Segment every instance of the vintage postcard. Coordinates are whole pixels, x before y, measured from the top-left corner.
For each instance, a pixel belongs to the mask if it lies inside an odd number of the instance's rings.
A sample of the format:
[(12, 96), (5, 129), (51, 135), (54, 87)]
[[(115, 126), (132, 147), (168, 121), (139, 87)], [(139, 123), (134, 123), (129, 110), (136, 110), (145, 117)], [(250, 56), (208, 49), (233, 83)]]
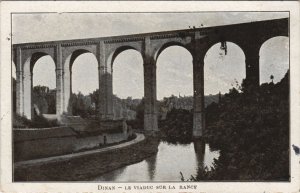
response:
[(1, 2), (1, 192), (76, 192), (127, 193), (144, 192), (149, 193), (216, 192), (300, 192), (300, 124), (299, 120), (300, 100), (299, 2), (179, 2), (129, 2), (54, 2)]

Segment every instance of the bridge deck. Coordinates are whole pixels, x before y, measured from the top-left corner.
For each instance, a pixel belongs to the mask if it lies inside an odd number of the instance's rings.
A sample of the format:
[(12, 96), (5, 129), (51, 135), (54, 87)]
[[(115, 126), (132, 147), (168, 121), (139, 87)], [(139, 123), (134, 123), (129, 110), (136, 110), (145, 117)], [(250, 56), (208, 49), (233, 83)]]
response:
[(288, 22), (288, 18), (280, 18), (282, 19), (265, 20), (252, 22), (233, 24), (217, 26), (213, 26), (200, 28), (188, 29), (174, 30), (168, 31), (154, 32), (135, 34), (125, 35), (115, 36), (111, 36), (95, 38), (74, 39), (64, 40), (51, 41), (37, 42), (23, 43), (13, 44), (14, 47), (25, 46), (34, 46), (44, 44), (49, 44), (47, 45), (56, 44), (68, 44), (76, 42), (96, 42), (107, 41), (111, 42), (126, 41), (140, 41), (144, 39), (146, 37), (151, 37), (169, 35), (183, 33), (194, 33), (195, 31), (199, 31), (203, 33), (215, 32), (217, 30), (240, 27), (242, 27), (246, 26), (250, 24), (255, 25), (265, 26), (270, 24), (273, 25), (277, 23)]

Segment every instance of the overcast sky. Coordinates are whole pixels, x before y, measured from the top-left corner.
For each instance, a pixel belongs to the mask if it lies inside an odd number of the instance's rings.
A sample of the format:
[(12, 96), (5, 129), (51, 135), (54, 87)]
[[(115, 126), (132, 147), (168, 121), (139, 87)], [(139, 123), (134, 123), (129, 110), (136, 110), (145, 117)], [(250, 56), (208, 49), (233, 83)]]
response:
[[(189, 25), (199, 27), (202, 23), (205, 26), (213, 26), (254, 21), (288, 17), (288, 13), (256, 12), (216, 12), (214, 13), (120, 13), (96, 13), (23, 14), (13, 15), (13, 43), (21, 43), (56, 40), (77, 39), (131, 34), (182, 29), (187, 29)], [(215, 94), (219, 92), (225, 93), (232, 87), (232, 83), (236, 80), (240, 83), (245, 76), (245, 57), (242, 50), (236, 45), (232, 43), (228, 43), (228, 54), (226, 55), (220, 50), (220, 46), (218, 43), (209, 50), (205, 58), (205, 94)], [(183, 48), (176, 46), (172, 46), (163, 51), (158, 59), (157, 66), (157, 91), (158, 99), (172, 94), (177, 95), (192, 95), (193, 82), (192, 81), (192, 58), (189, 52)], [(139, 53), (133, 50), (128, 50), (118, 55), (113, 65), (113, 93), (123, 98), (130, 96), (134, 98), (141, 98), (144, 92), (143, 85), (143, 74), (142, 59)], [(277, 37), (266, 42), (263, 46), (260, 53), (261, 71), (261, 82), (270, 81), (270, 74), (274, 75), (276, 82), (280, 80), (288, 68), (288, 38), (284, 37)], [(87, 94), (98, 88), (97, 60), (92, 54), (87, 53), (80, 56), (75, 60), (72, 71), (73, 92), (81, 91), (82, 93)], [(55, 67), (51, 57), (45, 56), (38, 60), (34, 68), (33, 85), (45, 85), (51, 88), (55, 88)]]

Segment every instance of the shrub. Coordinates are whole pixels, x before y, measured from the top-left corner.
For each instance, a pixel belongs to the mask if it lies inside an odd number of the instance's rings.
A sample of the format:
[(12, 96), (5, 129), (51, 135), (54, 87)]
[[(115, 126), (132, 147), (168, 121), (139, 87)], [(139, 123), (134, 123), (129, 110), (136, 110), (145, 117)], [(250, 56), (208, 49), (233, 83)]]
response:
[(25, 117), (20, 116), (16, 114), (14, 114), (13, 117), (13, 127), (16, 128), (43, 128), (59, 126), (57, 120), (48, 120), (42, 116), (35, 115), (33, 119), (34, 120), (30, 120)]

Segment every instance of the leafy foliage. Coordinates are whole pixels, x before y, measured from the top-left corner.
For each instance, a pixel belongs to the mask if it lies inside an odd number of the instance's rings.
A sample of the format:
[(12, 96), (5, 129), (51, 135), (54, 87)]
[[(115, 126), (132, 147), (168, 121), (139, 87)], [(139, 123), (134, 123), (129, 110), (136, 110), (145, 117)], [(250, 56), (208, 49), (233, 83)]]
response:
[(192, 140), (193, 119), (193, 115), (192, 111), (181, 109), (175, 109), (175, 108), (168, 112), (165, 120), (161, 120), (159, 123), (159, 127), (162, 134), (163, 139), (171, 143), (190, 143)]
[(144, 97), (138, 105), (137, 105), (136, 109), (134, 109), (136, 112), (136, 119), (134, 120), (128, 120), (127, 123), (129, 125), (134, 129), (138, 130), (142, 130), (144, 127), (144, 103), (145, 105)]
[(208, 171), (199, 170), (198, 174), (195, 180), (255, 180), (284, 181), (289, 180), (289, 74), (288, 71), (284, 78), (277, 84), (270, 83), (266, 83), (257, 88), (253, 87), (248, 87), (243, 84), (240, 93), (235, 89), (232, 90), (222, 98), (219, 104), (213, 103), (206, 108), (207, 113), (206, 120), (207, 128), (205, 133), (205, 137), (213, 148), (217, 148), (221, 150), (221, 154), (218, 160), (215, 160), (215, 169)]
[(90, 115), (95, 115), (97, 114), (97, 110), (95, 106), (91, 105), (94, 103), (95, 105), (95, 101), (92, 100), (99, 98), (94, 95), (98, 95), (97, 94), (96, 90), (93, 94), (84, 96), (80, 91), (78, 94), (72, 94), (71, 98), (72, 104), (72, 111), (73, 115), (81, 116), (82, 118), (86, 118), (92, 116)]
[(33, 119), (31, 120), (28, 119), (24, 117), (20, 116), (16, 114), (14, 114), (13, 117), (13, 127), (16, 128), (45, 128), (54, 127), (59, 125), (57, 121), (55, 120), (48, 120), (46, 119), (42, 116), (35, 115)]
[(33, 88), (33, 102), (38, 108), (41, 114), (42, 113), (51, 114), (55, 114), (56, 112), (56, 90), (51, 90), (47, 87), (38, 85)]

